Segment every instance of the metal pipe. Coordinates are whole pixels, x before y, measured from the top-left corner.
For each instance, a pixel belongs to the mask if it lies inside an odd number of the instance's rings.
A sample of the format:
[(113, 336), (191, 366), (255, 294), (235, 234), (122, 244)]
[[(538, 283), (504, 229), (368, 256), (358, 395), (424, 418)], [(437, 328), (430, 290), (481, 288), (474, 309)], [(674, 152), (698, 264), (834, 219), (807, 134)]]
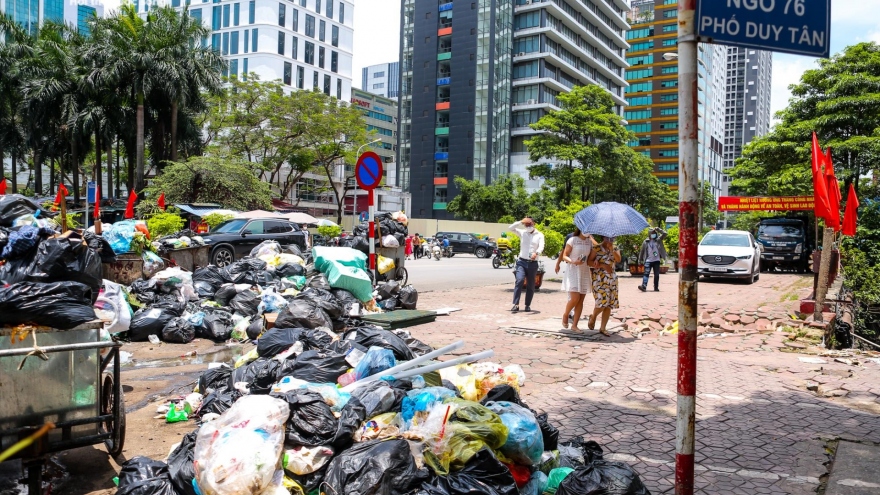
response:
[(440, 356), (463, 347), (465, 343), (462, 339), (459, 341), (421, 356), (405, 362), (381, 372), (363, 378), (340, 389), (345, 392), (349, 392), (365, 384), (378, 380), (383, 376), (392, 376), (396, 373), (413, 368), (436, 357)]
[[(122, 347), (120, 342), (106, 342), (84, 343), (41, 347), (39, 348), (46, 354), (52, 353), (83, 350), (108, 348), (111, 347)], [(34, 351), (34, 347), (28, 347), (19, 349), (8, 349), (0, 350), (0, 358), (26, 355)]]
[(474, 362), (494, 356), (494, 350), (491, 349), (467, 356), (460, 357), (455, 359), (405, 371), (390, 378), (400, 379), (435, 371), (460, 364)]
[(697, 259), (699, 199), (701, 187), (699, 173), (698, 72), (698, 46), (696, 38), (695, 13), (697, 0), (680, 0), (678, 4), (679, 138), (680, 165), (679, 170), (680, 223), (679, 272), (679, 321), (678, 346), (675, 491), (676, 495), (694, 495), (694, 472), (696, 369), (698, 294), (698, 263)]

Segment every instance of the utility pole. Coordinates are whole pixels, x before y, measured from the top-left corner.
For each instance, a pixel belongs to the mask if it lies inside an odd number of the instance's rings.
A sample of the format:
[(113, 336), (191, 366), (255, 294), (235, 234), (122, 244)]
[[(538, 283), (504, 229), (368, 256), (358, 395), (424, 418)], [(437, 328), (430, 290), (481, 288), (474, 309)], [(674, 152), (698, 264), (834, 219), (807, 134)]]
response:
[(678, 0), (679, 133), (679, 150), (680, 154), (679, 181), (680, 212), (679, 217), (680, 238), (679, 257), (680, 263), (677, 392), (675, 495), (694, 495), (694, 469), (696, 375), (698, 278), (697, 251), (699, 202), (700, 198), (699, 158), (698, 83), (698, 49), (696, 37), (695, 13), (697, 0)]

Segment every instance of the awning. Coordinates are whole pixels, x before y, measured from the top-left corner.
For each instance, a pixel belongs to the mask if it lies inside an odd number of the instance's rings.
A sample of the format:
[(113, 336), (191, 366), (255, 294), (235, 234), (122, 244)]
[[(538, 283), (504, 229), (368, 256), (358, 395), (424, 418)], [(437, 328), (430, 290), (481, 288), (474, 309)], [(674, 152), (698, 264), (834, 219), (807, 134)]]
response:
[(317, 224), (318, 220), (314, 217), (306, 213), (300, 212), (294, 212), (281, 215), (283, 216), (291, 221), (301, 225)]
[(221, 208), (221, 205), (217, 204), (176, 204), (172, 205), (179, 209), (194, 216), (199, 217), (204, 216)]
[(252, 211), (237, 213), (236, 218), (250, 219), (257, 218), (282, 218), (277, 212), (273, 212), (262, 210), (254, 210)]

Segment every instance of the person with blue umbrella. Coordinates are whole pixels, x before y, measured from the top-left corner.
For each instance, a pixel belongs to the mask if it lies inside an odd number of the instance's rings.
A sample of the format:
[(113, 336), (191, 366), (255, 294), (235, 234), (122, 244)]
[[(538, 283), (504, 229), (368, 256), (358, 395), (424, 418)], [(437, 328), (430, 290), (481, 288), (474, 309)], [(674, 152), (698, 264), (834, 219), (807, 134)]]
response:
[(595, 307), (588, 321), (588, 329), (595, 329), (596, 320), (601, 314), (600, 334), (609, 335), (606, 328), (612, 310), (619, 308), (619, 299), (618, 280), (614, 266), (621, 261), (621, 252), (614, 244), (614, 238), (623, 235), (640, 233), (648, 227), (648, 223), (643, 216), (630, 206), (614, 202), (604, 202), (589, 206), (576, 214), (573, 222), (582, 232), (600, 235), (603, 239), (599, 246), (593, 249), (587, 261), (592, 270), (592, 289), (595, 301)]

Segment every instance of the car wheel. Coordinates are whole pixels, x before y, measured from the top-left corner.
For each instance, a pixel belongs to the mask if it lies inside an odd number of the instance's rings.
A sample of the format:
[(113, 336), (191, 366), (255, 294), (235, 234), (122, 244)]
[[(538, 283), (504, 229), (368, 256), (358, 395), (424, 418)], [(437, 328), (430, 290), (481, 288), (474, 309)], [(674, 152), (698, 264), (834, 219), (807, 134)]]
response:
[(488, 252), (486, 248), (482, 247), (478, 247), (475, 252), (476, 257), (479, 258), (486, 258), (488, 254)]
[(230, 248), (226, 247), (218, 247), (214, 252), (212, 256), (212, 263), (219, 267), (224, 267), (233, 263), (234, 261), (234, 253)]

